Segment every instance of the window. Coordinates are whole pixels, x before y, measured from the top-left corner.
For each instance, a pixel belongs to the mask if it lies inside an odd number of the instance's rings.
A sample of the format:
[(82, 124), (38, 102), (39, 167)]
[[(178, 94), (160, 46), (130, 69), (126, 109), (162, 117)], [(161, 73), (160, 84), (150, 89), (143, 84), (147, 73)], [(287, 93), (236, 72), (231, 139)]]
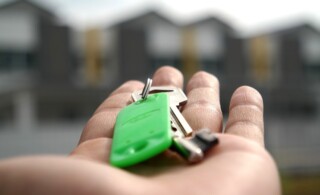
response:
[(32, 70), (35, 68), (36, 64), (35, 57), (34, 53), (30, 52), (10, 51), (0, 51), (0, 71), (13, 71), (28, 70)]

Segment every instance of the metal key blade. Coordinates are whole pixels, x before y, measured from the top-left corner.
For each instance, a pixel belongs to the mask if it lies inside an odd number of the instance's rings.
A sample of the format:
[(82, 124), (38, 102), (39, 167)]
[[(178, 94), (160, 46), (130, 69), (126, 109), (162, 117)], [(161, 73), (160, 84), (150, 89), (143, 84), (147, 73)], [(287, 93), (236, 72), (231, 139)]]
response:
[[(183, 105), (187, 102), (187, 98), (181, 89), (176, 87), (166, 86), (155, 86), (150, 88), (149, 94), (160, 93), (168, 93), (170, 97), (171, 119), (171, 124), (173, 132), (174, 137), (187, 137), (191, 135), (192, 134), (192, 130), (191, 128), (183, 116), (178, 108), (178, 107)], [(141, 91), (136, 91), (132, 93), (132, 97), (134, 101), (137, 101), (142, 98), (141, 95)]]
[[(186, 137), (191, 135), (193, 131), (192, 130), (192, 129), (179, 110), (175, 105), (170, 105), (171, 113), (171, 119), (172, 123), (173, 123), (178, 127), (176, 127), (179, 131), (183, 133), (183, 137)], [(180, 137), (181, 135), (177, 133), (176, 135)]]

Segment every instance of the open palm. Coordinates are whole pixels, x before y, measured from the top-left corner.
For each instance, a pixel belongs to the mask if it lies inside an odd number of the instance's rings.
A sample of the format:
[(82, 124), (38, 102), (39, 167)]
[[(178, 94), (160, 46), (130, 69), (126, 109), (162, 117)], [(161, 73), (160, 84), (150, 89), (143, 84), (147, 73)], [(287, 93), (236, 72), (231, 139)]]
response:
[[(79, 144), (68, 157), (56, 156), (23, 157), (5, 160), (0, 163), (0, 194), (135, 194), (275, 194), (280, 194), (280, 187), (277, 169), (272, 159), (264, 147), (263, 102), (259, 93), (251, 87), (241, 87), (236, 90), (231, 98), (229, 114), (225, 129), (223, 130), (223, 116), (221, 112), (219, 98), (219, 81), (213, 76), (204, 72), (197, 72), (189, 81), (186, 88), (188, 101), (181, 112), (194, 130), (208, 128), (217, 133), (220, 141), (219, 145), (211, 149), (202, 163), (189, 165), (172, 152), (167, 151), (150, 160), (127, 169), (119, 169), (108, 165), (109, 154), (113, 133), (113, 129), (118, 112), (125, 106), (131, 103), (131, 92), (142, 89), (143, 83), (136, 81), (128, 81), (115, 90), (98, 108), (85, 127), (80, 139)], [(167, 85), (183, 87), (183, 76), (179, 71), (171, 67), (162, 67), (156, 71), (153, 77), (153, 85)]]

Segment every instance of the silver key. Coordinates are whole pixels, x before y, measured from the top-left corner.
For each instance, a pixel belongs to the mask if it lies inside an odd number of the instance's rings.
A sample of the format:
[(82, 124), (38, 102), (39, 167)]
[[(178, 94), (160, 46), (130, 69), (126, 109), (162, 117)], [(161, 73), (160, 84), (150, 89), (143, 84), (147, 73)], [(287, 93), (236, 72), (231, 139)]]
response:
[[(181, 113), (179, 109), (179, 108), (187, 102), (187, 98), (183, 91), (180, 88), (168, 86), (155, 86), (150, 88), (149, 93), (150, 94), (159, 93), (164, 92), (169, 94), (170, 98), (170, 112), (171, 124), (173, 132), (173, 136), (178, 137), (186, 137), (191, 136), (193, 131), (192, 130), (190, 126)], [(132, 93), (132, 97), (134, 101), (140, 100), (142, 97), (142, 91), (136, 91)]]
[(151, 79), (148, 79), (147, 83), (142, 91), (135, 91), (132, 95), (133, 100), (136, 101), (147, 98), (148, 94), (165, 92), (169, 94), (170, 100), (170, 110), (171, 128), (173, 133), (171, 150), (175, 151), (179, 154), (189, 162), (194, 163), (201, 161), (204, 157), (205, 153), (212, 147), (218, 143), (218, 139), (215, 135), (211, 133), (209, 129), (204, 129), (197, 131), (191, 138), (192, 132), (191, 128), (181, 113), (179, 109), (181, 106), (187, 102), (187, 98), (181, 89), (175, 87), (165, 86), (155, 87), (151, 87), (152, 81)]

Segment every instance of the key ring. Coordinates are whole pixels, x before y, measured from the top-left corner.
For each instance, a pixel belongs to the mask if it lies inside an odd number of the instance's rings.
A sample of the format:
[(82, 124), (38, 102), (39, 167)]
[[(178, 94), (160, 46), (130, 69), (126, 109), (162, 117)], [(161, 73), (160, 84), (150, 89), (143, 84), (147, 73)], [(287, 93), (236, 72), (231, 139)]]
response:
[(149, 93), (152, 83), (152, 79), (148, 78), (147, 81), (147, 82), (143, 89), (141, 94), (142, 98), (142, 99), (146, 99)]

